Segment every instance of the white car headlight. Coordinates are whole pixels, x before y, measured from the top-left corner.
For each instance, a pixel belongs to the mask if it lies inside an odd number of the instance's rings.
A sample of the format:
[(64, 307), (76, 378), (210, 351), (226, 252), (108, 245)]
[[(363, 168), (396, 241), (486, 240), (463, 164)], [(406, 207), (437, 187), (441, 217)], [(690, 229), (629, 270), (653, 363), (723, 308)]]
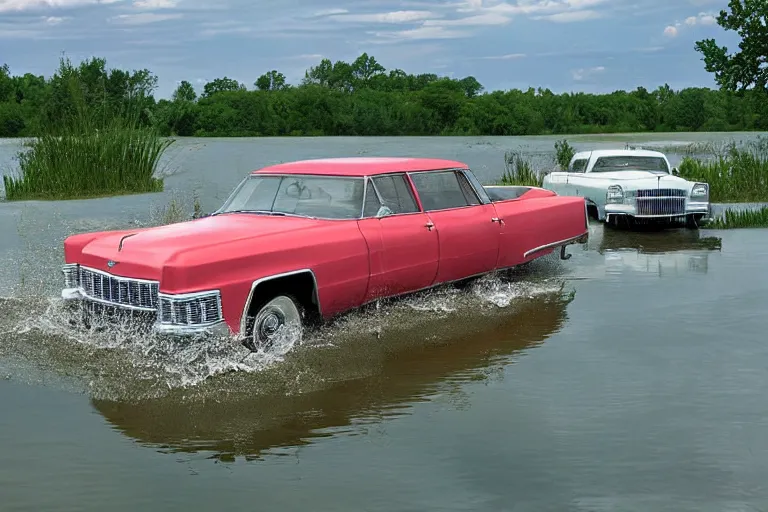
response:
[(608, 187), (606, 194), (606, 204), (618, 204), (622, 203), (624, 199), (624, 195), (623, 190), (620, 185), (612, 185)]
[(708, 184), (704, 183), (696, 183), (693, 187), (690, 194), (691, 198), (702, 199), (707, 199), (709, 190), (708, 189)]
[(223, 320), (220, 292), (216, 290), (201, 292), (175, 295), (159, 293), (159, 319), (161, 324), (189, 326), (197, 326), (211, 324)]

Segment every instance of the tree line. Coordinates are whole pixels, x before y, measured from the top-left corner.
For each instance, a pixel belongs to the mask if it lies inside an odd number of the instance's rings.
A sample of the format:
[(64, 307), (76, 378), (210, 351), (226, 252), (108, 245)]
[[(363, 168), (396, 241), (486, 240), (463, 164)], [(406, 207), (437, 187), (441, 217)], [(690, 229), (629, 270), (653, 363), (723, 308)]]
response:
[(108, 69), (104, 59), (95, 57), (74, 65), (65, 58), (50, 78), (31, 74), (13, 75), (7, 65), (0, 66), (0, 137), (34, 136), (66, 129), (62, 122), (88, 113), (89, 119), (107, 121), (122, 116), (131, 116), (140, 125), (156, 128), (160, 135), (203, 136), (380, 135), (530, 135), (619, 132), (768, 130), (768, 37), (759, 21), (768, 15), (768, 2), (730, 0), (730, 13), (722, 10), (717, 21), (723, 28), (741, 33), (743, 50), (733, 55), (710, 39), (695, 43), (708, 71), (714, 73), (719, 89), (696, 87), (674, 90), (665, 83), (651, 92), (643, 87), (606, 94), (572, 93), (555, 94), (548, 89), (486, 91), (474, 76), (456, 79), (430, 74), (409, 74), (400, 69), (388, 70), (365, 52), (352, 62), (324, 60), (307, 70), (299, 84), (289, 84), (283, 74), (275, 69), (262, 74), (251, 86), (225, 76), (206, 83), (198, 93), (189, 81), (182, 81), (169, 99), (156, 99), (157, 77), (149, 70)]

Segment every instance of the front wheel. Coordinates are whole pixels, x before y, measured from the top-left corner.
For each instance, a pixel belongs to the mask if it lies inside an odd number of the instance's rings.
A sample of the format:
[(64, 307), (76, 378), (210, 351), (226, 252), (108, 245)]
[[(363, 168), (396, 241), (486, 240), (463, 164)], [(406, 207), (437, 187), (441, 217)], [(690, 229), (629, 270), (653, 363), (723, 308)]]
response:
[(285, 353), (295, 345), (301, 341), (303, 334), (303, 324), (304, 312), (302, 307), (296, 299), (288, 295), (279, 295), (270, 300), (260, 307), (253, 318), (252, 329), (249, 338), (243, 343), (252, 351), (265, 351)]

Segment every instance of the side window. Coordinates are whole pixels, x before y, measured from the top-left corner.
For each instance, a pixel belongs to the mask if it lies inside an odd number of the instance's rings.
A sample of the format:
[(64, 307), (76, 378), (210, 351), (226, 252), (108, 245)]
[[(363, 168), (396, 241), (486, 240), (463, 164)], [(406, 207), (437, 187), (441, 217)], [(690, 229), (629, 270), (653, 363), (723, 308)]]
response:
[(469, 183), (463, 173), (456, 173), (458, 180), (466, 201), (470, 205), (477, 205), (481, 204), (479, 199)]
[(576, 159), (569, 168), (567, 172), (577, 173), (581, 173), (585, 172), (586, 167), (587, 163), (587, 159)]
[(382, 205), (378, 198), (376, 191), (373, 186), (372, 180), (367, 180), (367, 186), (364, 206), (363, 213), (364, 218), (372, 217), (376, 216), (379, 209)]
[(487, 193), (485, 189), (479, 181), (474, 173), (470, 170), (464, 170), (461, 174), (465, 179), (469, 181), (474, 188), (475, 192), (480, 196), (480, 200), (482, 204), (487, 204), (491, 203), (491, 200)]
[[(461, 207), (470, 205), (459, 182), (457, 174), (453, 171), (444, 171), (434, 172), (429, 171), (425, 172), (416, 172), (411, 174), (411, 178), (421, 199), (424, 209), (428, 211)], [(477, 197), (473, 198), (477, 205)]]
[(411, 213), (418, 212), (419, 210), (414, 197), (404, 175), (399, 173), (398, 175), (389, 175), (374, 177), (372, 181), (381, 199), (381, 204), (389, 208), (395, 214)]

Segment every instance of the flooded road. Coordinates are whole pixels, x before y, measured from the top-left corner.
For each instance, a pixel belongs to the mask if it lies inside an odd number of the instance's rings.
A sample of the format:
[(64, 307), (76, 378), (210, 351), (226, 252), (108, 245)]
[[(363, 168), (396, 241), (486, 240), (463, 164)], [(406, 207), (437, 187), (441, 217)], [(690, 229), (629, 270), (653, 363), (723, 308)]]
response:
[(89, 336), (65, 326), (56, 297), (60, 284), (60, 241), (68, 232), (150, 222), (157, 195), (80, 202), (0, 204), (0, 285), (0, 391), (0, 507), (1, 511), (34, 510), (150, 510), (273, 509), (290, 511), (325, 510), (739, 511), (768, 509), (768, 418), (765, 411), (767, 380), (768, 230), (677, 230), (661, 233), (624, 233), (593, 224), (589, 244), (570, 247), (571, 260), (547, 258), (511, 275), (489, 276), (462, 290), (450, 287), (369, 308), (338, 319), (280, 357), (246, 356), (246, 350), (225, 340), (179, 346), (120, 332)]

